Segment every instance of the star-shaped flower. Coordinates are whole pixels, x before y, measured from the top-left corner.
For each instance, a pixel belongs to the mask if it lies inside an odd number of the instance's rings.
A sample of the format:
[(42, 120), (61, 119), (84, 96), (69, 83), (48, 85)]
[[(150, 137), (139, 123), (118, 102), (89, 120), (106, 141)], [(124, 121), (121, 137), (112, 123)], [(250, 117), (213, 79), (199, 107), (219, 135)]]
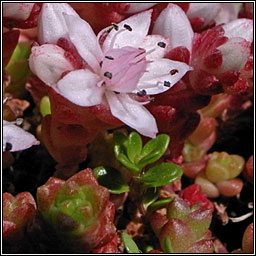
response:
[[(100, 104), (105, 104), (109, 106), (111, 114), (146, 137), (155, 137), (158, 131), (155, 119), (143, 105), (149, 102), (149, 97), (144, 96), (157, 94), (166, 91), (182, 78), (190, 68), (187, 64), (163, 58), (168, 48), (169, 40), (159, 35), (147, 35), (151, 20), (151, 10), (139, 13), (121, 22), (103, 30), (96, 36), (88, 23), (81, 19), (70, 7), (63, 4), (44, 4), (39, 21), (39, 42), (48, 44), (32, 48), (32, 53), (30, 57), (30, 68), (40, 79), (74, 104), (81, 106), (92, 106)], [(63, 49), (54, 45), (61, 36), (73, 43), (79, 54), (87, 64), (86, 68), (75, 70), (65, 58)], [(71, 71), (66, 74), (62, 77), (64, 71)]]

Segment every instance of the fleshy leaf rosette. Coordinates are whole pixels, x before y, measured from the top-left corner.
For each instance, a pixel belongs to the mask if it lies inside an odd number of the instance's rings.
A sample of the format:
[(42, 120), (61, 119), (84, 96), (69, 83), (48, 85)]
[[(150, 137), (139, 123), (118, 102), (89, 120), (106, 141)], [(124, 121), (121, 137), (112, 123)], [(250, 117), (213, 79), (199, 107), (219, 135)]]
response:
[(34, 199), (32, 195), (28, 192), (22, 192), (14, 196), (7, 192), (3, 194), (3, 241), (11, 244), (21, 240), (24, 236), (24, 230), (29, 221), (35, 216), (36, 210), (36, 204)]
[(159, 239), (161, 247), (165, 252), (172, 253), (213, 253), (213, 245), (211, 239), (211, 233), (208, 229), (211, 223), (212, 215), (212, 209), (205, 209), (200, 207), (199, 204), (194, 204), (190, 206), (186, 201), (181, 198), (177, 197), (167, 206), (167, 216), (164, 216), (159, 213), (154, 213), (150, 218), (150, 222), (153, 229)]
[(69, 241), (69, 245), (77, 252), (86, 252), (103, 246), (112, 240), (115, 234), (115, 228), (113, 223), (114, 213), (114, 206), (109, 200), (109, 193), (107, 189), (99, 185), (92, 172), (91, 169), (86, 169), (74, 175), (66, 181), (52, 177), (46, 182), (46, 184), (38, 188), (37, 195), (38, 209), (45, 221), (54, 229), (60, 240)]

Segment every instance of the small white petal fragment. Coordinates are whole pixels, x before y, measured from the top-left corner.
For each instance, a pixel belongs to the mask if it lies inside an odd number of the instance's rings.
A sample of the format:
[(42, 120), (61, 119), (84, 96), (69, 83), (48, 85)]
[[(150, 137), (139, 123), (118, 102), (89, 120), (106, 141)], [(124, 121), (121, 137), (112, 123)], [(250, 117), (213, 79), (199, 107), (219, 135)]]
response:
[(253, 21), (249, 19), (245, 19), (237, 19), (228, 23), (222, 26), (225, 32), (225, 34), (224, 35), (229, 38), (239, 37), (243, 38), (248, 41), (251, 42), (253, 41)]
[(129, 46), (137, 48), (141, 45), (148, 32), (149, 27), (151, 22), (151, 16), (152, 10), (150, 10), (132, 16), (125, 20), (124, 20), (118, 24), (117, 23), (118, 30), (112, 29), (107, 36), (103, 44), (103, 52), (105, 52), (110, 49), (113, 48), (119, 48), (127, 46)]
[(3, 123), (3, 150), (12, 152), (19, 151), (26, 149), (34, 145), (37, 145), (41, 143), (31, 134), (27, 132), (21, 128), (10, 122), (4, 120)]
[(169, 39), (158, 35), (147, 35), (141, 45), (141, 48), (145, 49), (148, 54), (146, 56), (146, 60), (153, 60), (163, 58), (168, 51), (169, 43)]
[(190, 3), (189, 6), (189, 8), (187, 12), (187, 15), (190, 19), (195, 18), (203, 18), (204, 22), (203, 27), (207, 26), (208, 24), (216, 18), (221, 9), (221, 4), (219, 3)]
[(46, 85), (50, 86), (55, 84), (60, 78), (63, 72), (69, 71), (73, 70), (73, 66), (71, 64), (64, 56), (65, 51), (60, 47), (56, 45), (48, 44), (44, 44), (46, 45), (32, 47), (31, 54), (29, 60), (29, 64), (31, 71), (41, 79)]
[(220, 50), (223, 56), (223, 58), (222, 56), (223, 62), (221, 66), (221, 72), (225, 72), (230, 70), (234, 71), (242, 69), (246, 63), (248, 58), (250, 55), (250, 43), (242, 38), (231, 38), (225, 43), (217, 48), (218, 49)]
[(192, 41), (194, 34), (194, 33), (191, 26), (189, 21), (184, 11), (178, 6), (174, 4), (169, 4), (161, 13), (157, 19), (154, 26), (153, 30), (153, 34), (156, 34), (164, 36), (170, 39), (170, 49), (172, 49), (179, 46), (183, 46), (186, 47), (191, 53), (192, 45)]
[(69, 73), (65, 76), (58, 82), (56, 87), (56, 91), (71, 102), (80, 106), (93, 106), (101, 103), (104, 90), (103, 88), (96, 86), (100, 79), (98, 76), (87, 69), (82, 69), (80, 70), (76, 70)]
[(133, 128), (143, 135), (148, 137), (155, 138), (158, 131), (155, 119), (147, 109), (137, 102), (133, 100), (126, 94), (117, 94), (109, 91), (105, 94), (113, 116), (114, 116), (123, 122), (127, 125)]
[(137, 89), (134, 93), (142, 90), (146, 90), (147, 94), (152, 95), (156, 94), (161, 93), (170, 89), (174, 85), (190, 70), (192, 70), (192, 68), (186, 64), (181, 62), (174, 61), (167, 59), (159, 59), (148, 64), (147, 69), (148, 72), (145, 72), (139, 82)]
[(240, 3), (221, 3), (221, 9), (217, 16), (215, 18), (216, 25), (223, 24), (223, 23), (227, 23), (238, 18), (238, 14), (242, 4)]
[(96, 36), (88, 23), (80, 18), (70, 15), (65, 15), (64, 13), (64, 15), (69, 32), (69, 37), (71, 41), (75, 46), (80, 55), (91, 67), (96, 72), (98, 72), (100, 68), (99, 63), (101, 60), (103, 56), (102, 52), (97, 41)]
[(3, 17), (12, 18), (13, 18), (17, 20), (24, 20), (28, 19), (34, 6), (34, 3), (3, 3)]
[(128, 10), (123, 12), (123, 13), (127, 13), (130, 14), (140, 12), (150, 8), (154, 6), (155, 5), (157, 4), (155, 3), (129, 3), (130, 6)]
[(68, 30), (63, 14), (64, 13), (78, 17), (80, 17), (78, 15), (69, 4), (65, 3), (44, 3), (41, 10), (38, 23), (38, 40), (40, 44), (50, 43), (51, 44), (56, 44), (59, 38), (63, 37), (68, 39)]

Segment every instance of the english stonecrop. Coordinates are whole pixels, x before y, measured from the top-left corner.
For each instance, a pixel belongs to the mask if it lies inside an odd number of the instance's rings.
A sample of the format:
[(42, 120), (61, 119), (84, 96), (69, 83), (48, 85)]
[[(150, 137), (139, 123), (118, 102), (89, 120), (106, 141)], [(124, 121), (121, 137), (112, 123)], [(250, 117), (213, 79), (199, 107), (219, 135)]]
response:
[[(67, 4), (53, 4), (49, 3), (43, 5), (39, 19), (38, 36), (41, 46), (33, 46), (29, 61), (30, 68), (45, 84), (53, 88), (56, 92), (75, 104), (86, 107), (102, 104), (108, 106), (113, 116), (145, 136), (154, 138), (158, 131), (156, 121), (149, 111), (143, 106), (151, 101), (149, 95), (158, 94), (168, 90), (184, 76), (191, 68), (185, 63), (174, 61), (164, 58), (169, 46), (169, 39), (158, 35), (147, 35), (151, 21), (152, 10), (141, 12), (103, 30), (96, 36), (88, 23), (80, 18), (74, 10)], [(65, 40), (75, 48), (83, 65), (78, 67), (67, 58), (65, 50), (58, 45), (60, 39)]]

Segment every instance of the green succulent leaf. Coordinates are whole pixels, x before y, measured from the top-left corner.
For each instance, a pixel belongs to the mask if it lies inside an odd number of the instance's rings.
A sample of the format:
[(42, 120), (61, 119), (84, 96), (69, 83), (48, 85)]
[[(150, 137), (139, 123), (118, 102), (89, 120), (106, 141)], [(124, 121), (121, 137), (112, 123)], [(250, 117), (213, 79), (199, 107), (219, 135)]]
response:
[(148, 208), (148, 212), (150, 212), (150, 213), (155, 211), (161, 208), (162, 208), (168, 204), (174, 199), (172, 198), (165, 198), (160, 200), (159, 200), (152, 203)]
[(172, 182), (178, 178), (182, 176), (183, 172), (181, 167), (180, 166), (173, 163), (162, 163), (159, 165), (155, 166), (151, 168), (142, 176), (141, 177), (141, 182), (147, 187), (157, 187), (166, 185)]
[(141, 154), (140, 159), (137, 164), (141, 169), (145, 166), (154, 162), (161, 158), (167, 149), (170, 141), (170, 137), (169, 136), (165, 134), (160, 134), (162, 135), (159, 135), (154, 139), (151, 140), (145, 144), (142, 150)]
[[(133, 171), (137, 172), (141, 170), (128, 158), (127, 153), (128, 137), (121, 133), (114, 133), (114, 140), (115, 144), (114, 147), (114, 152), (117, 159), (120, 162), (127, 168), (132, 171)], [(130, 154), (131, 156), (131, 153)]]
[(104, 187), (108, 188), (109, 192), (113, 194), (119, 194), (130, 191), (129, 190), (129, 187), (125, 180), (123, 176), (120, 172), (115, 169), (111, 167), (107, 167), (101, 166), (94, 169), (93, 168), (93, 172), (97, 179), (100, 185), (104, 186)]
[(148, 207), (158, 199), (158, 190), (155, 188), (150, 188), (146, 190), (142, 197), (142, 199), (143, 207), (147, 210)]
[(169, 236), (168, 235), (165, 239), (164, 243), (165, 247), (165, 252), (168, 253), (174, 253), (172, 246), (171, 241)]
[(141, 252), (134, 241), (133, 240), (126, 232), (122, 232), (121, 234), (121, 238), (127, 252), (128, 253), (141, 253)]
[(129, 159), (132, 163), (136, 163), (138, 160), (140, 156), (142, 149), (142, 140), (139, 134), (135, 132), (133, 132), (128, 136), (127, 147), (127, 155)]

